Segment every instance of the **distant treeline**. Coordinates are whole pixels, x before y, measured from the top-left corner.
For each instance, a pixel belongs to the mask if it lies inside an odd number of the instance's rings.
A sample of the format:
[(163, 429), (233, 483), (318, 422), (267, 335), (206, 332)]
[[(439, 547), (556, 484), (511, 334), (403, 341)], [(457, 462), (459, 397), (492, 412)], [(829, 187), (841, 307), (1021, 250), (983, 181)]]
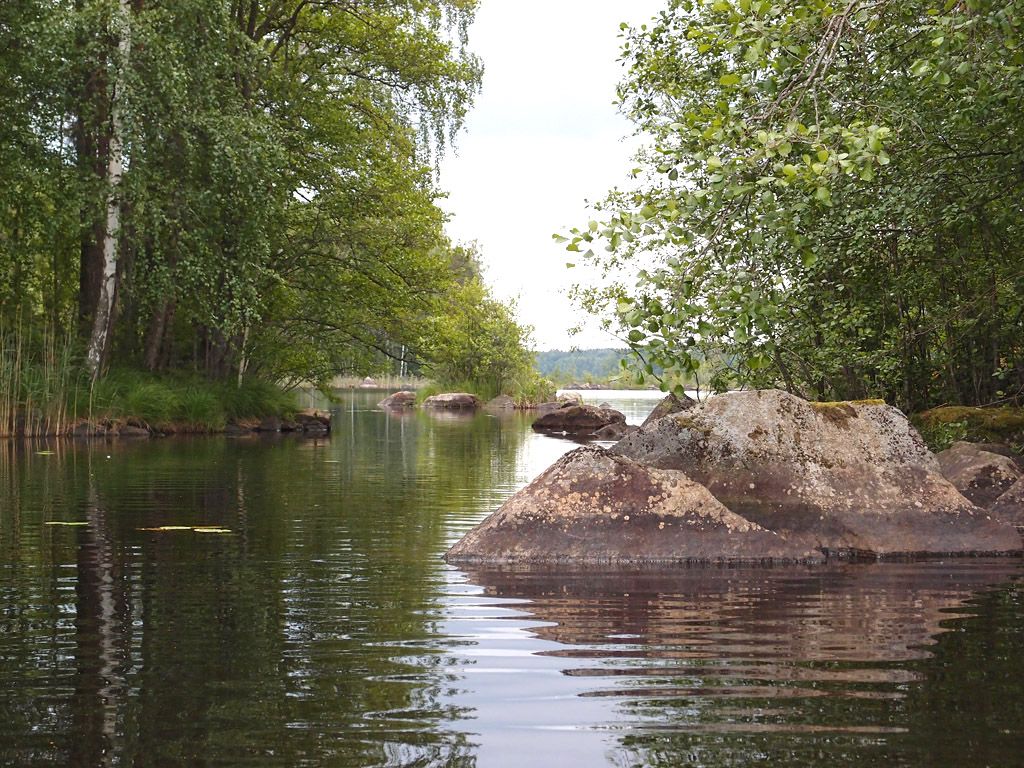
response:
[(621, 373), (620, 360), (629, 356), (629, 349), (598, 348), (597, 349), (553, 350), (538, 352), (536, 356), (536, 365), (540, 374), (558, 384), (567, 383), (571, 381), (586, 382), (605, 381)]

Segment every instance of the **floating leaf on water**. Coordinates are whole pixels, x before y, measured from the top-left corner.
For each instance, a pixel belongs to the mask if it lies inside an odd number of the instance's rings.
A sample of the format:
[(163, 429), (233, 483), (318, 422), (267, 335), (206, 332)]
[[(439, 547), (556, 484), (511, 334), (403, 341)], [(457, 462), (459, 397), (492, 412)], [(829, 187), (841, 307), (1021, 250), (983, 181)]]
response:
[(49, 450), (41, 450), (43, 451), (38, 451), (37, 450), (36, 455), (44, 456), (55, 455), (55, 451)]
[(43, 525), (58, 526), (85, 526), (89, 525), (88, 521), (46, 521)]
[(176, 525), (165, 525), (165, 526), (137, 528), (138, 531), (161, 532), (184, 531), (190, 531), (198, 533), (233, 533), (233, 530), (219, 526), (198, 526)]

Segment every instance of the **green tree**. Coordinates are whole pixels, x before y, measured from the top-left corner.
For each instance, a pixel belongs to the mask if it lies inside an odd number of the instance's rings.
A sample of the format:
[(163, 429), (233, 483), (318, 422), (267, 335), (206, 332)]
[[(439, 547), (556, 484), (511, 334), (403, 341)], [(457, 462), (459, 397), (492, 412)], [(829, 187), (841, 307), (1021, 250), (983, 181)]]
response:
[[(945, 401), (983, 403), (1024, 393), (1024, 258), (1020, 204), (1024, 162), (1024, 78), (1020, 2), (781, 2), (672, 0), (651, 24), (624, 32), (623, 57), (629, 71), (619, 90), (623, 109), (651, 139), (634, 170), (636, 190), (611, 194), (598, 208), (597, 220), (570, 234), (569, 250), (584, 251), (608, 270), (639, 269), (635, 286), (622, 281), (583, 294), (590, 308), (611, 308), (630, 344), (649, 350), (644, 363), (689, 376), (713, 361), (712, 386), (783, 384), (792, 391), (824, 398), (882, 396), (912, 410)], [(610, 249), (596, 255), (591, 246), (600, 240)]]
[(433, 164), (459, 126), (480, 82), (480, 63), (465, 47), (476, 0), (255, 0), (13, 0), (0, 8), (0, 106), (9, 117), (0, 128), (0, 300), (0, 323), (76, 328), (91, 369), (101, 370), (111, 363), (160, 370), (190, 367), (217, 378), (324, 379), (345, 364), (421, 338), (428, 307), (449, 285)]
[(420, 348), (425, 370), (441, 387), (465, 389), (488, 399), (503, 394), (534, 400), (544, 399), (553, 394), (551, 384), (542, 380), (536, 370), (531, 338), (532, 328), (518, 324), (513, 305), (496, 300), (482, 281), (478, 250), (473, 246), (452, 246), (446, 254), (454, 279), (449, 289), (438, 302)]

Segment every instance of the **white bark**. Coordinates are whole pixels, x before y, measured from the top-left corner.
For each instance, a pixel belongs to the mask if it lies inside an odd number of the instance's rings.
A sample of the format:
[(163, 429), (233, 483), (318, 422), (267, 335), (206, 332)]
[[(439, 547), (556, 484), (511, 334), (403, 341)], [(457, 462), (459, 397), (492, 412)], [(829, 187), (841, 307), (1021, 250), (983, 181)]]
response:
[(111, 99), (111, 130), (106, 177), (107, 201), (107, 218), (103, 246), (103, 266), (98, 299), (86, 357), (86, 367), (93, 381), (98, 377), (108, 348), (117, 283), (117, 259), (120, 230), (120, 187), (123, 174), (123, 137), (122, 106), (125, 78), (131, 45), (130, 34), (130, 0), (119, 0), (119, 13), (117, 21), (119, 60), (115, 69)]

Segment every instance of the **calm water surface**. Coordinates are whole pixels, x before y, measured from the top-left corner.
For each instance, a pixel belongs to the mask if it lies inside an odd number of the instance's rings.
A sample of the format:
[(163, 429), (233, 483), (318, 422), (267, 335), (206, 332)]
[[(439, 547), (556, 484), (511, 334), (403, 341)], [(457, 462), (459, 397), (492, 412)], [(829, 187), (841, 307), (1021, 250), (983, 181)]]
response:
[[(574, 444), (530, 433), (528, 416), (386, 414), (372, 409), (380, 393), (356, 393), (337, 408), (331, 439), (173, 439), (133, 442), (0, 444), (0, 766), (667, 766), (826, 765), (1004, 766), (1024, 764), (1024, 597), (1019, 560), (766, 569), (694, 568), (669, 572), (457, 570), (439, 558), (459, 536)], [(612, 402), (636, 423), (655, 402), (594, 391), (587, 400)]]

